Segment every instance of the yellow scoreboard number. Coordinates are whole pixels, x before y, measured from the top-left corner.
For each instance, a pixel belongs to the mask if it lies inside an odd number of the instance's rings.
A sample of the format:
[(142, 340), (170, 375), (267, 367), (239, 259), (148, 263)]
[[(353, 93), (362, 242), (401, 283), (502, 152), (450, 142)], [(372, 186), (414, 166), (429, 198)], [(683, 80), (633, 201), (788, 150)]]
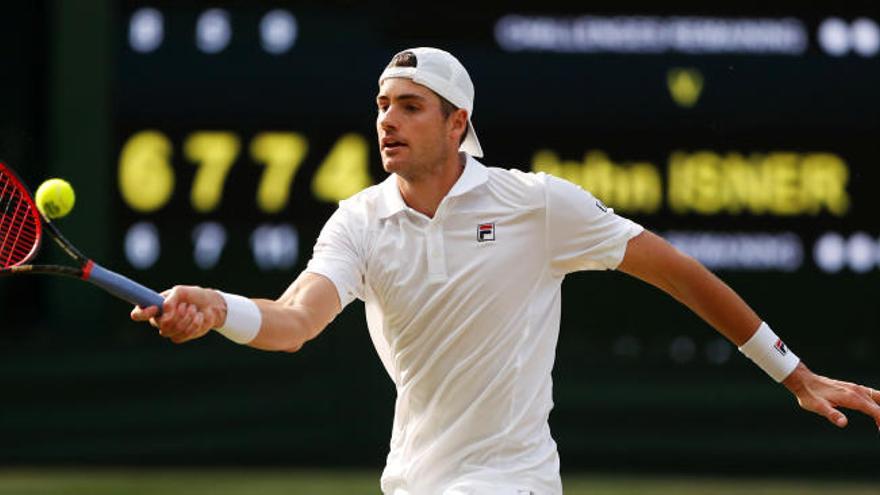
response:
[[(156, 130), (143, 130), (133, 134), (124, 144), (119, 157), (118, 184), (122, 198), (131, 209), (140, 213), (150, 213), (160, 210), (168, 203), (176, 187), (175, 171), (172, 164), (174, 147), (171, 141), (163, 132)], [(309, 150), (308, 139), (300, 133), (275, 131), (258, 133), (251, 138), (248, 149), (252, 163), (265, 167), (255, 197), (255, 204), (263, 212), (269, 214), (279, 213), (288, 203), (291, 186), (301, 165)], [(198, 167), (189, 194), (190, 203), (195, 212), (206, 213), (215, 210), (222, 201), (224, 188), (229, 172), (238, 160), (242, 147), (240, 135), (230, 131), (197, 131), (188, 135), (184, 140), (182, 149), (185, 159)], [(326, 202), (338, 202), (373, 184), (369, 172), (369, 149), (366, 139), (358, 133), (347, 133), (339, 138), (318, 167), (311, 184), (313, 197)]]

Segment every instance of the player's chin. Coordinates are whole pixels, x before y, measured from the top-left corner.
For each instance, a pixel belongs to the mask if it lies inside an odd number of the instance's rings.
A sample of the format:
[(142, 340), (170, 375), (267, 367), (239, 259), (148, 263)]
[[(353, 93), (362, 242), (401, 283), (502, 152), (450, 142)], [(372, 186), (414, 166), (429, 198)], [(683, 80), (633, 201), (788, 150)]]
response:
[(388, 173), (399, 173), (402, 171), (406, 170), (406, 162), (399, 157), (390, 157), (383, 153), (382, 157), (382, 161), (384, 170)]

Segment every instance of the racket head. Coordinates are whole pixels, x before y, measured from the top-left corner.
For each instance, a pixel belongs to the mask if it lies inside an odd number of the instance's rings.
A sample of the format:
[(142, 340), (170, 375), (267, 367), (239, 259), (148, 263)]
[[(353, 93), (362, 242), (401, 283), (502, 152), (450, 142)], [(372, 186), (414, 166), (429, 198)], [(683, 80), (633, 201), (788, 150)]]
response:
[(0, 161), (0, 271), (25, 264), (35, 256), (39, 248), (43, 232), (43, 220), (30, 192), (16, 174), (4, 163)]

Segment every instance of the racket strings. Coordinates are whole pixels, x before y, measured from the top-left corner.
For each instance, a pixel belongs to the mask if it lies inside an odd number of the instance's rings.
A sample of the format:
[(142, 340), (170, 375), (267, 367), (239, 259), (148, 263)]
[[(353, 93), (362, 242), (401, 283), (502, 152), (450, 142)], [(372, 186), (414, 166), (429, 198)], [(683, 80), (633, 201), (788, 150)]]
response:
[(40, 236), (39, 219), (31, 202), (26, 199), (20, 186), (11, 178), (5, 174), (0, 174), (0, 268), (8, 268), (26, 261), (34, 250)]

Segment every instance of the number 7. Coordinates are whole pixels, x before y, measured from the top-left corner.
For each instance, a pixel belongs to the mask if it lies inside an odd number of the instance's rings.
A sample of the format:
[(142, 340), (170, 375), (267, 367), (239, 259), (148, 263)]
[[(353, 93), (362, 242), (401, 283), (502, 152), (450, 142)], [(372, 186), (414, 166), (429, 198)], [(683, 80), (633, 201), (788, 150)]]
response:
[(226, 178), (240, 150), (240, 139), (232, 132), (217, 132), (201, 131), (194, 133), (187, 137), (184, 144), (184, 152), (188, 160), (195, 162), (199, 167), (194, 179), (190, 195), (191, 204), (196, 211), (206, 213), (215, 210), (221, 199)]
[(250, 149), (251, 155), (254, 161), (264, 163), (266, 167), (259, 184), (257, 194), (257, 205), (266, 213), (276, 213), (280, 211), (287, 205), (292, 181), (305, 156), (308, 149), (308, 142), (301, 134), (289, 132), (265, 132), (257, 135), (251, 140)]

